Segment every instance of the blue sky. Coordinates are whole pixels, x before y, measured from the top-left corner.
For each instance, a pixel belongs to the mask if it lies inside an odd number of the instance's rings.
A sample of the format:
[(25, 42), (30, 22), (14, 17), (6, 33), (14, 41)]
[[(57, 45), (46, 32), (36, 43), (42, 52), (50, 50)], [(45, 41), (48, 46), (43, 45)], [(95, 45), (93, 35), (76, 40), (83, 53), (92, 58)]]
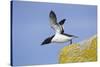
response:
[(46, 64), (53, 64), (58, 63), (59, 53), (60, 49), (69, 44), (70, 43), (54, 43), (42, 46), (40, 45), (44, 39), (48, 37), (53, 35), (54, 33), (54, 32), (51, 28), (49, 22), (49, 12), (52, 10), (56, 13), (57, 17), (57, 21), (59, 22), (61, 20), (65, 18), (66, 20), (65, 25), (64, 23), (64, 27), (65, 33), (66, 33), (78, 36), (79, 38), (73, 40), (74, 43), (79, 42), (92, 36), (97, 33), (97, 29), (96, 31), (97, 25), (97, 8), (96, 6), (84, 5), (65, 4), (61, 4), (47, 3), (29, 2), (19, 1), (14, 1), (13, 4), (13, 64), (16, 65), (29, 65)]

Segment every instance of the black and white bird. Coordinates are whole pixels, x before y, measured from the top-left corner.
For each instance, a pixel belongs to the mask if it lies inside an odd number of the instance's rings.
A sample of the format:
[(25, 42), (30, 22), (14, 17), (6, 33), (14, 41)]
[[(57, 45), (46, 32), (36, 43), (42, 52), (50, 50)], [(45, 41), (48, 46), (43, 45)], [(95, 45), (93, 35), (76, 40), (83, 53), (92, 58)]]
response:
[(70, 44), (72, 44), (72, 40), (73, 38), (77, 38), (77, 36), (72, 35), (64, 33), (64, 25), (63, 27), (65, 20), (66, 22), (66, 19), (62, 19), (58, 24), (57, 22), (57, 18), (55, 13), (53, 13), (55, 12), (51, 10), (50, 14), (49, 14), (51, 29), (52, 27), (55, 32), (56, 33), (52, 36), (47, 38), (43, 41), (41, 45), (43, 45), (51, 43), (61, 43), (68, 42), (69, 40)]

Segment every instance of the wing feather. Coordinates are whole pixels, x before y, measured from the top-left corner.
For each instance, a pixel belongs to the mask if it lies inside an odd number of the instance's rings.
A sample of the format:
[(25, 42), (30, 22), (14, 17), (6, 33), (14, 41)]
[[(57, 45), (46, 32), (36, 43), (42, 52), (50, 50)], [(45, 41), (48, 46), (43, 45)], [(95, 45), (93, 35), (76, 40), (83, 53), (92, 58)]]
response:
[(55, 13), (53, 12), (55, 11), (51, 11), (49, 15), (50, 20), (51, 28), (53, 28), (56, 33), (61, 33), (62, 31), (62, 26), (58, 23), (57, 22), (57, 18)]

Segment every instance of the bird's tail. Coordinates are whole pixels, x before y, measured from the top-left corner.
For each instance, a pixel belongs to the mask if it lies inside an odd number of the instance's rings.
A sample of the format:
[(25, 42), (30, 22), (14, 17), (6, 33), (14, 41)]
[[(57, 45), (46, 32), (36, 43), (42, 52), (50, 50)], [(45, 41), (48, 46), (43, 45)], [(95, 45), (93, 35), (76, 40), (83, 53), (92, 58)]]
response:
[(80, 38), (77, 36), (73, 35), (74, 38)]

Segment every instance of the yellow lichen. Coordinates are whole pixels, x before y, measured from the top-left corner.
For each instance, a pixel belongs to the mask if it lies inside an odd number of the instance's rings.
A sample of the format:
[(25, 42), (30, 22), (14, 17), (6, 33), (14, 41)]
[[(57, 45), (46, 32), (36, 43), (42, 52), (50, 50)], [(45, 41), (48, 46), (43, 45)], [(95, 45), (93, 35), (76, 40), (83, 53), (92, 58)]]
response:
[(96, 61), (97, 59), (97, 39), (96, 36), (92, 37), (89, 39), (85, 41), (81, 44), (76, 44), (78, 43), (67, 46), (65, 46), (65, 47), (61, 49), (59, 57), (59, 63), (64, 63), (77, 62), (85, 62)]

